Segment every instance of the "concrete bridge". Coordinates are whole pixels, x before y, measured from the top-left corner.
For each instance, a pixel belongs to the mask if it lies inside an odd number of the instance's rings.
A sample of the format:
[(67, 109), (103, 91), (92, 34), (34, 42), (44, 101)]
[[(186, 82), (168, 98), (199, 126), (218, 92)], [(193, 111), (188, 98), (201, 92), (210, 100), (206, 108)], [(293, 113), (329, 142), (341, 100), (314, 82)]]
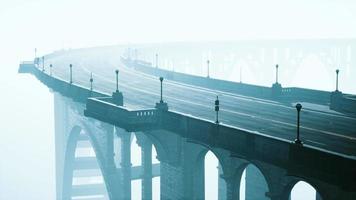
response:
[[(87, 194), (107, 194), (110, 199), (131, 199), (131, 179), (142, 179), (142, 199), (152, 199), (152, 178), (160, 175), (160, 191), (161, 199), (204, 199), (204, 156), (210, 150), (218, 158), (220, 167), (219, 190), (219, 199), (239, 199), (239, 188), (242, 174), (246, 167), (252, 164), (262, 173), (264, 179), (256, 178), (255, 171), (246, 173), (246, 199), (262, 199), (285, 200), (289, 199), (291, 190), (298, 181), (306, 181), (316, 189), (318, 199), (356, 199), (356, 147), (355, 142), (356, 118), (351, 114), (345, 114), (328, 110), (332, 93), (299, 89), (297, 93), (286, 98), (280, 93), (273, 92), (273, 88), (262, 88), (234, 83), (222, 83), (218, 80), (207, 79), (207, 86), (222, 88), (201, 88), (201, 80), (173, 72), (151, 69), (138, 61), (123, 59), (119, 69), (119, 79), (115, 85), (115, 66), (108, 67), (108, 73), (95, 63), (72, 60), (64, 53), (46, 56), (49, 63), (53, 63), (52, 67), (42, 65), (38, 62), (20, 64), (20, 72), (33, 74), (55, 93), (56, 163), (57, 167), (57, 199), (69, 199)], [(312, 106), (305, 106), (302, 111), (301, 137), (303, 144), (294, 143), (296, 131), (294, 101), (301, 101), (320, 106), (324, 109), (316, 109)], [(134, 133), (142, 152), (142, 166), (132, 167), (130, 156), (130, 144)], [(101, 173), (105, 184), (72, 184), (75, 177), (95, 176)], [(95, 157), (76, 157), (76, 149), (89, 146), (95, 150)], [(170, 81), (164, 81), (163, 98), (159, 102), (159, 80), (151, 75), (165, 75)], [(217, 92), (221, 103), (219, 123), (215, 123), (214, 100)], [(152, 147), (156, 148), (159, 164), (152, 164)], [(241, 91), (226, 91), (229, 86), (239, 88)], [(242, 91), (256, 91), (251, 95), (238, 93)], [(70, 66), (62, 64), (64, 62), (74, 63)], [(94, 76), (90, 79), (89, 72), (94, 72)], [(74, 53), (69, 57), (78, 56)], [(97, 198), (104, 199), (105, 195)]]

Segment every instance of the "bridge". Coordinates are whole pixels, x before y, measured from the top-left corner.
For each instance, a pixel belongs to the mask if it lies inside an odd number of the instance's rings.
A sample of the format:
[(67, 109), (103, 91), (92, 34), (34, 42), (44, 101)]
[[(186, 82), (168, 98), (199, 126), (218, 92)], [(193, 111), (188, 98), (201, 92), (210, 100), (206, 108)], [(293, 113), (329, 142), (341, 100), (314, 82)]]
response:
[[(213, 152), (219, 160), (220, 169), (219, 190), (219, 199), (238, 199), (240, 182), (243, 171), (250, 164), (256, 166), (263, 175), (267, 184), (265, 192), (257, 192), (261, 182), (246, 174), (246, 196), (250, 199), (289, 199), (290, 191), (298, 181), (306, 181), (316, 188), (318, 199), (356, 199), (356, 149), (355, 140), (356, 130), (355, 103), (353, 95), (344, 94), (337, 90), (331, 92), (294, 88), (283, 88), (277, 80), (270, 88), (186, 74), (159, 68), (148, 62), (125, 55), (125, 48), (107, 48), (97, 51), (85, 50), (75, 50), (71, 52), (58, 52), (20, 65), (20, 73), (32, 73), (55, 93), (56, 162), (59, 167), (57, 171), (57, 199), (66, 199), (92, 192), (101, 194), (105, 188), (110, 199), (131, 199), (131, 179), (142, 179), (142, 199), (152, 199), (152, 178), (160, 175), (160, 185), (161, 199), (204, 199), (204, 156), (209, 151)], [(130, 156), (130, 144), (134, 133), (142, 150), (142, 166), (132, 167)], [(105, 185), (73, 185), (72, 180), (76, 177), (97, 175), (101, 172)], [(91, 145), (95, 152), (95, 159), (88, 157), (76, 157), (76, 147)], [(297, 129), (296, 119), (297, 113), (295, 106), (297, 102), (302, 102), (300, 133), (301, 143), (295, 142)], [(159, 164), (152, 164), (152, 147), (156, 148)], [(220, 102), (219, 117), (213, 109), (217, 94)], [(96, 172), (81, 172), (77, 170), (92, 170)], [(158, 77), (164, 77), (161, 83)]]

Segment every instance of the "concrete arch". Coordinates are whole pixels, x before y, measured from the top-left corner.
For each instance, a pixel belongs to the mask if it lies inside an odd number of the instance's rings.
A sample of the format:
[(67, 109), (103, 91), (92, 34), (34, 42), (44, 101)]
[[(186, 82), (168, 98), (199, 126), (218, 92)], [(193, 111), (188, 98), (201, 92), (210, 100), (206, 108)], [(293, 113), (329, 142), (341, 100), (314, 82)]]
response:
[[(241, 166), (236, 172), (235, 176), (239, 181), (239, 188), (237, 188), (238, 192), (238, 196), (240, 200), (242, 196), (246, 196), (245, 197), (245, 199), (271, 199), (265, 195), (270, 192), (270, 188), (271, 188), (269, 184), (270, 182), (267, 175), (264, 171), (263, 167), (259, 166), (259, 164), (255, 162), (251, 161), (251, 162), (241, 165)], [(243, 195), (241, 193), (241, 187), (244, 183), (245, 185), (245, 194)], [(243, 175), (245, 172), (245, 180), (246, 180), (243, 184)], [(262, 190), (265, 189), (265, 191)], [(266, 188), (263, 187), (265, 186)]]
[(71, 198), (72, 181), (73, 177), (73, 167), (75, 156), (75, 152), (77, 144), (78, 139), (82, 129), (80, 126), (74, 126), (71, 130), (68, 137), (65, 149), (64, 168), (63, 175), (62, 192), (62, 196), (63, 200), (70, 200)]
[(157, 159), (161, 162), (161, 161), (165, 161), (168, 160), (168, 148), (164, 145), (165, 143), (159, 138), (161, 138), (160, 136), (156, 136), (155, 134), (150, 132), (146, 132), (145, 135), (151, 142), (156, 151), (157, 155)]
[[(113, 158), (113, 154), (111, 157), (106, 157), (107, 155), (103, 152), (99, 142), (95, 134), (87, 125), (83, 124), (82, 124), (84, 132), (88, 137), (92, 147), (95, 153), (98, 164), (103, 177), (107, 192), (108, 192), (109, 199), (111, 199), (115, 200), (119, 198), (119, 189), (116, 187), (120, 187), (119, 183), (116, 176), (116, 168), (115, 163)], [(106, 141), (108, 136), (111, 135), (106, 132), (104, 134), (106, 138), (105, 137)], [(113, 131), (111, 136), (115, 135)], [(112, 148), (112, 154), (114, 153)], [(112, 147), (113, 147), (113, 143), (112, 142)]]
[[(72, 195), (71, 193), (73, 176), (74, 168), (75, 154), (78, 141), (81, 134), (86, 135), (89, 139), (91, 146), (95, 152), (96, 160), (98, 164), (105, 183), (106, 190), (110, 199), (117, 199), (117, 195), (112, 186), (118, 186), (113, 184), (113, 180), (112, 175), (112, 169), (109, 169), (107, 159), (99, 144), (93, 132), (84, 124), (79, 124), (81, 125), (76, 125), (72, 128), (68, 137), (66, 148), (65, 157), (63, 185), (63, 200), (70, 200)], [(115, 166), (114, 162), (112, 166)]]
[[(223, 157), (218, 150), (210, 147), (204, 144), (198, 143), (193, 143), (189, 142), (189, 147), (187, 150), (189, 153), (189, 158), (185, 158), (190, 161), (192, 166), (191, 165), (192, 186), (193, 190), (192, 193), (193, 199), (205, 199), (205, 184), (206, 182), (205, 177), (206, 179), (205, 174), (206, 168), (205, 163), (208, 152), (211, 152), (218, 161), (218, 165), (221, 172), (218, 172), (218, 187), (219, 183), (220, 174), (223, 174), (224, 168)], [(220, 195), (219, 192), (219, 187), (218, 188), (218, 196)]]

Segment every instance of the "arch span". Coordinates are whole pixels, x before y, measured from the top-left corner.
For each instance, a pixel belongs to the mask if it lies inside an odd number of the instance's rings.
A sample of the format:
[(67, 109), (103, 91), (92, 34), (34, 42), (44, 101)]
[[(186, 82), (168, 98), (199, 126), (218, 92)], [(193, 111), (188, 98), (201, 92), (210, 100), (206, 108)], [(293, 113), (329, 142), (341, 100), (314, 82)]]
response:
[(239, 196), (240, 200), (251, 200), (255, 199), (264, 200), (268, 200), (271, 199), (265, 195), (269, 192), (268, 180), (267, 182), (266, 176), (263, 174), (263, 170), (253, 163), (250, 163), (246, 165), (240, 177), (240, 181)]

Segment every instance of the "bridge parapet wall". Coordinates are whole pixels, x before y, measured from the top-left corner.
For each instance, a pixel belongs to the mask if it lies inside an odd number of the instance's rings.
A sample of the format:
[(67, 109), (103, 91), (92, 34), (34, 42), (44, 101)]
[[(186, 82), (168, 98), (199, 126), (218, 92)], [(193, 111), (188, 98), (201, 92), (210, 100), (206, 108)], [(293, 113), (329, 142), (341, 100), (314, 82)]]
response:
[(126, 65), (144, 73), (150, 74), (156, 76), (162, 76), (170, 80), (207, 88), (216, 89), (222, 91), (234, 93), (258, 98), (269, 99), (291, 102), (300, 101), (306, 101), (306, 102), (322, 104), (326, 105), (330, 103), (330, 97), (331, 93), (327, 91), (314, 90), (294, 87), (282, 88), (282, 92), (279, 94), (274, 93), (273, 87), (268, 87), (249, 84), (209, 78), (193, 75), (177, 72), (175, 72), (163, 69), (155, 68), (149, 63), (139, 60), (130, 60), (125, 58), (121, 58), (122, 62)]
[(151, 129), (156, 126), (157, 121), (158, 117), (158, 113), (156, 109), (148, 109), (130, 110), (127, 108), (122, 106), (118, 106), (110, 102), (110, 98), (106, 97), (102, 98), (89, 98), (87, 101), (87, 108), (84, 112), (84, 116), (89, 116), (106, 121), (103, 119), (110, 119), (110, 123), (114, 124), (127, 130), (128, 131), (142, 131)]

